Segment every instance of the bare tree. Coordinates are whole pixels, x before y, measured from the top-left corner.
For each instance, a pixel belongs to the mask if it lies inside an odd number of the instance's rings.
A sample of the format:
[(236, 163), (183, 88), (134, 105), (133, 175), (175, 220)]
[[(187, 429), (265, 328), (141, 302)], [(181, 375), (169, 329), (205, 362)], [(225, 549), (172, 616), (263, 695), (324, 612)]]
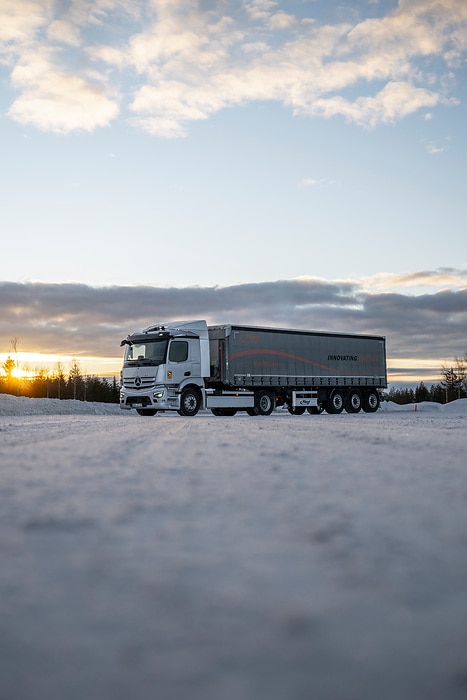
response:
[(459, 361), (456, 357), (456, 360), (462, 368), (461, 376), (462, 378), (462, 386), (464, 394), (467, 396), (467, 350)]

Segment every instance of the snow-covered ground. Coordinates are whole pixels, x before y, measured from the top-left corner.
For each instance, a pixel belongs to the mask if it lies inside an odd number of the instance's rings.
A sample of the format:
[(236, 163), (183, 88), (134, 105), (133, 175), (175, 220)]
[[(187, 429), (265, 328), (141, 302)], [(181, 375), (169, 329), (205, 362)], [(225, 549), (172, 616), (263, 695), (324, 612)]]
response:
[(191, 419), (168, 413), (146, 419), (107, 404), (0, 397), (0, 697), (9, 700), (463, 700), (467, 695), (467, 400), (442, 407), (429, 404), (399, 408), (389, 404), (375, 414), (295, 416), (279, 410), (269, 417), (217, 417), (204, 412)]

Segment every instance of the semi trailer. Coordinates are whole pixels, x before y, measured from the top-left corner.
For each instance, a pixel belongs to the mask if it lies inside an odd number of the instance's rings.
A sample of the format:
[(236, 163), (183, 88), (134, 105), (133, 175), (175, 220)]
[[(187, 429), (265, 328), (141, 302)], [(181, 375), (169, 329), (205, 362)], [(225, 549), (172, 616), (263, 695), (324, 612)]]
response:
[(327, 332), (270, 328), (235, 324), (208, 326), (206, 320), (163, 322), (127, 336), (120, 344), (125, 347), (121, 378), (120, 407), (126, 410), (136, 410), (141, 416), (152, 416), (161, 411), (175, 411), (184, 416), (195, 416), (200, 409), (210, 409), (215, 416), (232, 416), (238, 411), (244, 411), (253, 416), (270, 414), (276, 407), (283, 407), (295, 415), (326, 412), (337, 415), (345, 409), (348, 413), (375, 412), (380, 405), (380, 391), (387, 387), (385, 338), (380, 336), (331, 333)]

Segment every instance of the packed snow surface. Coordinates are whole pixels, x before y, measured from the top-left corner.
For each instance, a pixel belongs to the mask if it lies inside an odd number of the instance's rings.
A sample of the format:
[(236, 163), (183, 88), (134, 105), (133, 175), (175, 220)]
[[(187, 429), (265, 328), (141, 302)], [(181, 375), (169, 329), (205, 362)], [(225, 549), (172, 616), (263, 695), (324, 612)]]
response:
[(144, 418), (109, 405), (0, 396), (0, 697), (7, 700), (402, 700), (464, 700), (467, 695), (467, 400), (443, 406), (428, 404), (405, 407), (387, 405), (375, 414), (292, 416), (280, 410), (267, 417), (215, 417), (206, 411), (191, 419), (168, 413)]

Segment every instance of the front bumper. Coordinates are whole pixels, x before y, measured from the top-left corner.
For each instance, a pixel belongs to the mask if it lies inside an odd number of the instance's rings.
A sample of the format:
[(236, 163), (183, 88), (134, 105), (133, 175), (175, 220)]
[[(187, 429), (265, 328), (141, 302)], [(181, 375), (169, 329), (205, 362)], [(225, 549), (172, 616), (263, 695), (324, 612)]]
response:
[(170, 390), (165, 387), (159, 387), (155, 386), (150, 389), (146, 388), (144, 390), (130, 389), (122, 388), (120, 392), (120, 408), (125, 410), (138, 409), (153, 409), (162, 411), (169, 410), (178, 410), (180, 407), (180, 394), (178, 390)]

